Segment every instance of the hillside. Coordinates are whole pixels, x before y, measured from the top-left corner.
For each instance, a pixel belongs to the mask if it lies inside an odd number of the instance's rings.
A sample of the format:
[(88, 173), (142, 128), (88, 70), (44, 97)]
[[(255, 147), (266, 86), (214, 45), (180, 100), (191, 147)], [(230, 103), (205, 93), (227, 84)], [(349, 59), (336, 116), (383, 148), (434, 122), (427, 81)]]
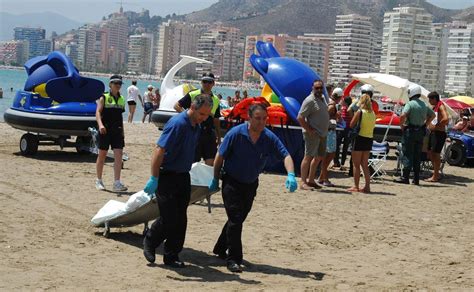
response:
[[(375, 28), (381, 32), (383, 25), (383, 18), (384, 12), (389, 11), (398, 6), (413, 6), (414, 0), (336, 0), (332, 1), (320, 0), (222, 0), (206, 9), (186, 15), (186, 19), (191, 22), (209, 21), (210, 19), (240, 28), (244, 34), (273, 33), (286, 33), (293, 35), (309, 32), (318, 33), (334, 33), (336, 15), (356, 13), (369, 16), (374, 20)], [(416, 1), (433, 16), (435, 22), (446, 22), (457, 18), (469, 20), (473, 18), (473, 8), (461, 10), (450, 10), (437, 7), (423, 0)]]
[(56, 13), (51, 12), (35, 13), (31, 13), (16, 15), (4, 12), (0, 12), (0, 41), (12, 40), (14, 32), (13, 31), (14, 27), (22, 26), (35, 27), (40, 27), (45, 29), (47, 39), (51, 36), (52, 31), (55, 31), (59, 34), (63, 33), (71, 29), (76, 28), (82, 25), (82, 23), (75, 21)]

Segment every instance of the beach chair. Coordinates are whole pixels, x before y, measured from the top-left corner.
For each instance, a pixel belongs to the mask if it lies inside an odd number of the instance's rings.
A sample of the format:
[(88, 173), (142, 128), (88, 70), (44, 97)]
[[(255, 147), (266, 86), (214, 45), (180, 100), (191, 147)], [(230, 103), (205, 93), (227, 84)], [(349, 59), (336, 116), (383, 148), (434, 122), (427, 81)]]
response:
[(370, 152), (370, 157), (368, 163), (371, 175), (371, 180), (376, 178), (387, 174), (384, 168), (384, 164), (385, 164), (387, 160), (387, 156), (389, 152), (389, 145), (387, 141), (381, 143), (374, 141), (372, 146), (372, 150)]

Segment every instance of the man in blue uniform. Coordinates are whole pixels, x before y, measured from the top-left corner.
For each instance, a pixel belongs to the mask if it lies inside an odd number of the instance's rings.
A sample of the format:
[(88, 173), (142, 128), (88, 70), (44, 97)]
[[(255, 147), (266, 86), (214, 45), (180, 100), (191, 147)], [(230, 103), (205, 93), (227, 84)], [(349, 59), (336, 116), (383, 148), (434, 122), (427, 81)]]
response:
[(199, 139), (200, 131), (199, 125), (209, 117), (213, 104), (211, 95), (202, 94), (195, 97), (189, 110), (180, 113), (168, 121), (163, 130), (153, 154), (151, 166), (151, 176), (144, 189), (147, 193), (156, 195), (160, 212), (160, 216), (153, 224), (144, 237), (144, 255), (148, 262), (155, 263), (155, 249), (165, 240), (163, 264), (176, 268), (181, 268), (186, 266), (178, 257), (183, 247), (187, 223), (187, 208), (190, 200), (191, 188), (189, 172), (194, 159), (195, 148)]
[(201, 125), (202, 132), (197, 145), (195, 155), (195, 162), (199, 162), (202, 158), (206, 164), (212, 166), (217, 151), (217, 147), (220, 143), (221, 139), (220, 130), (220, 124), (219, 120), (220, 116), (220, 103), (219, 98), (211, 91), (215, 83), (215, 78), (213, 74), (209, 72), (203, 74), (201, 81), (201, 88), (188, 93), (175, 104), (174, 108), (177, 112), (181, 112), (189, 108), (195, 97), (201, 94), (208, 94), (212, 96), (213, 102), (213, 108), (211, 109), (211, 113), (208, 119), (204, 122)]
[(218, 189), (218, 179), (223, 165), (224, 170), (222, 188), (222, 195), (228, 219), (214, 248), (214, 253), (227, 260), (227, 268), (232, 272), (242, 272), (241, 264), (243, 259), (241, 237), (243, 223), (251, 209), (258, 185), (258, 176), (264, 169), (267, 162), (273, 158), (284, 160), (284, 164), (288, 174), (286, 182), (286, 188), (293, 193), (297, 187), (294, 170), (293, 160), (279, 138), (265, 127), (267, 118), (267, 111), (265, 106), (261, 104), (252, 104), (249, 109), (249, 121), (233, 128), (226, 134), (216, 156), (214, 163), (214, 178), (210, 184), (209, 188), (212, 192)]

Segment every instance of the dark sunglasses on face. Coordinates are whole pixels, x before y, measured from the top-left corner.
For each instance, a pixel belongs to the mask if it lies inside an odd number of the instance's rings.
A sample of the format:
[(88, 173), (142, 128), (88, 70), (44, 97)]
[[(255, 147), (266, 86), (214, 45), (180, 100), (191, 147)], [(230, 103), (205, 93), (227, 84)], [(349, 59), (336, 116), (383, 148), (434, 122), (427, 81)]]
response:
[(322, 87), (316, 87), (313, 89), (318, 90), (322, 90)]
[(205, 84), (212, 84), (213, 82), (214, 81), (203, 80), (202, 83)]
[(122, 85), (122, 82), (112, 82), (112, 84), (118, 85)]

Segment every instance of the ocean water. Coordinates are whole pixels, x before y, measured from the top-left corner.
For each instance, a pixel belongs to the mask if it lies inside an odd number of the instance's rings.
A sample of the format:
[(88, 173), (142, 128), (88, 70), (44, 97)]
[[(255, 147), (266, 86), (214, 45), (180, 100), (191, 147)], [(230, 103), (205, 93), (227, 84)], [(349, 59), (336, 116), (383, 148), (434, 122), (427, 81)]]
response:
[[(3, 90), (3, 98), (0, 98), (0, 122), (4, 122), (3, 115), (4, 113), (11, 105), (17, 90), (22, 90), (27, 77), (26, 70), (18, 70), (0, 69), (0, 86)], [(153, 85), (155, 88), (159, 87), (161, 83), (153, 80), (141, 80), (137, 80), (137, 85), (140, 90), (142, 96), (149, 84)], [(228, 96), (234, 96), (235, 88), (215, 86), (213, 90), (215, 94), (221, 94), (225, 98)], [(143, 109), (139, 103), (134, 116), (134, 122), (140, 122), (143, 116)], [(126, 88), (131, 85), (131, 79), (124, 79), (124, 83), (122, 87), (122, 94), (126, 99)], [(100, 80), (105, 83), (105, 88), (108, 89), (108, 78), (106, 77), (90, 76), (93, 78)], [(260, 91), (254, 90), (248, 90), (249, 96), (259, 96)], [(123, 115), (126, 122), (128, 113), (128, 105), (126, 111)], [(199, 84), (195, 84), (196, 87), (199, 87)]]

